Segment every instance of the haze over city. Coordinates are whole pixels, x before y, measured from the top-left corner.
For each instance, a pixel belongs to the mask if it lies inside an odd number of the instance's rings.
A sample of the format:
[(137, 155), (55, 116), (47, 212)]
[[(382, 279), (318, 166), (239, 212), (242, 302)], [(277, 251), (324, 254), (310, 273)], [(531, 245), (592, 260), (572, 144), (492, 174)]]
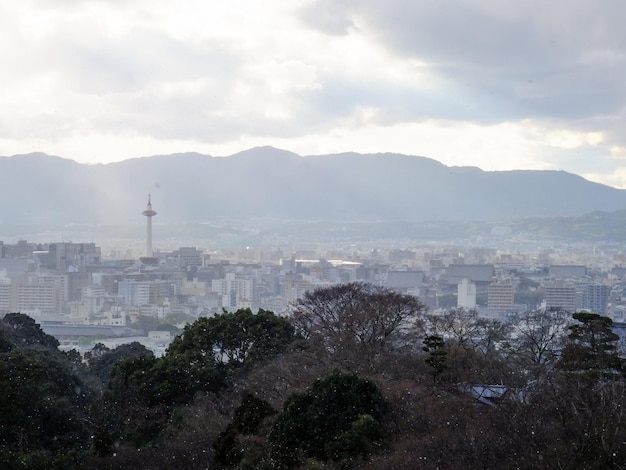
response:
[(6, 156), (40, 151), (86, 163), (106, 163), (134, 157), (193, 151), (220, 157), (260, 145), (271, 145), (305, 155), (352, 151), (364, 153), (391, 152), (431, 157), (447, 165), (477, 166), (485, 170), (532, 169), (561, 169), (617, 188), (625, 188), (624, 81), (626, 39), (622, 22), (626, 8), (623, 2), (556, 1), (549, 4), (517, 0), (500, 4), (476, 1), (423, 3), (326, 0), (201, 2), (172, 0), (7, 2), (0, 3), (1, 98), (0, 154)]

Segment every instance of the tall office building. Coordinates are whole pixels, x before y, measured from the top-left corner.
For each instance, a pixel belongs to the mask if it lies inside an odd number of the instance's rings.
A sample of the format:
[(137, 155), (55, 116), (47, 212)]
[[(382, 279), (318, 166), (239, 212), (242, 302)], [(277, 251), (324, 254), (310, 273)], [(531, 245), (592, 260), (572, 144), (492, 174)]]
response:
[(499, 281), (494, 281), (487, 287), (487, 305), (489, 309), (498, 310), (504, 310), (511, 309), (514, 304), (514, 287), (510, 278)]
[(572, 285), (568, 283), (558, 282), (557, 282), (544, 286), (544, 298), (547, 309), (560, 309), (572, 312), (576, 311), (576, 288)]

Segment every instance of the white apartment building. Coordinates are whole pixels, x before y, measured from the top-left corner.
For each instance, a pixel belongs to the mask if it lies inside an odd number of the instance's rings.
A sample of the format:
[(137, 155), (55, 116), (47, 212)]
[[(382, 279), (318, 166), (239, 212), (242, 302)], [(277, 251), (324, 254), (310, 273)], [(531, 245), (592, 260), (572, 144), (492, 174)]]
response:
[(158, 280), (140, 281), (133, 279), (124, 279), (119, 281), (117, 285), (118, 291), (118, 295), (124, 304), (133, 306), (156, 305), (162, 305), (168, 298), (173, 285), (171, 281)]
[(104, 288), (100, 286), (93, 286), (81, 289), (81, 299), (90, 313), (96, 313), (100, 311), (104, 308), (105, 304), (106, 296), (106, 292)]
[(12, 291), (11, 280), (8, 276), (6, 269), (0, 269), (0, 313), (8, 313), (11, 311), (13, 303), (12, 300)]
[(468, 280), (469, 279), (464, 278), (457, 286), (457, 307), (470, 310), (476, 308), (476, 285)]
[(21, 312), (26, 311), (39, 311), (47, 313), (57, 313), (60, 311), (59, 302), (59, 296), (58, 289), (53, 284), (36, 284), (34, 285), (21, 285), (17, 287), (17, 301), (16, 310)]
[(127, 305), (148, 305), (150, 302), (150, 281), (139, 281), (131, 279), (124, 279), (118, 282), (118, 294), (121, 298), (123, 303)]
[(10, 283), (0, 283), (0, 313), (9, 313), (12, 308), (12, 291)]
[(225, 279), (216, 279), (211, 281), (211, 291), (222, 296), (222, 307), (228, 309), (251, 308), (254, 296), (254, 283), (252, 279), (237, 278), (235, 273), (227, 273)]

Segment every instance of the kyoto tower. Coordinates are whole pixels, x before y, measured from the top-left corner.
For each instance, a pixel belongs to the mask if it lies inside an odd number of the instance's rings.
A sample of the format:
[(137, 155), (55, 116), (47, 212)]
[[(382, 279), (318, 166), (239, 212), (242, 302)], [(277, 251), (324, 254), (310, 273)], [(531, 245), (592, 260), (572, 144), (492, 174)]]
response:
[(152, 209), (151, 198), (149, 193), (148, 197), (147, 208), (142, 213), (143, 216), (147, 217), (147, 228), (146, 251), (146, 258), (153, 258), (152, 241), (152, 217), (158, 213)]

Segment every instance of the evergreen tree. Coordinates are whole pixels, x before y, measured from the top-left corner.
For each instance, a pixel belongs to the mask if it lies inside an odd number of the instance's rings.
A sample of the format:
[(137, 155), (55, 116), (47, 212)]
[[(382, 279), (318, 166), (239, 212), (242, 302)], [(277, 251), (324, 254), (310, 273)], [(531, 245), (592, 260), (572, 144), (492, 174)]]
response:
[(623, 371), (623, 361), (617, 353), (617, 342), (620, 338), (612, 329), (613, 323), (610, 318), (593, 313), (583, 312), (575, 312), (572, 318), (578, 322), (569, 327), (569, 336), (563, 351), (559, 365), (562, 369), (573, 371), (581, 371), (592, 373), (610, 374)]
[(444, 341), (442, 337), (438, 335), (429, 335), (422, 341), (424, 342), (423, 351), (428, 353), (428, 357), (425, 360), (428, 365), (432, 368), (433, 379), (436, 380), (438, 376), (442, 374), (447, 368), (446, 360), (447, 354)]
[(270, 435), (271, 453), (272, 463), (279, 467), (291, 468), (297, 465), (302, 458), (311, 458), (323, 461), (337, 461), (346, 466), (367, 456), (373, 443), (381, 437), (381, 421), (385, 408), (385, 401), (382, 394), (374, 383), (355, 374), (334, 370), (327, 376), (316, 381), (306, 392), (291, 395), (284, 405), (283, 410), (277, 418)]

